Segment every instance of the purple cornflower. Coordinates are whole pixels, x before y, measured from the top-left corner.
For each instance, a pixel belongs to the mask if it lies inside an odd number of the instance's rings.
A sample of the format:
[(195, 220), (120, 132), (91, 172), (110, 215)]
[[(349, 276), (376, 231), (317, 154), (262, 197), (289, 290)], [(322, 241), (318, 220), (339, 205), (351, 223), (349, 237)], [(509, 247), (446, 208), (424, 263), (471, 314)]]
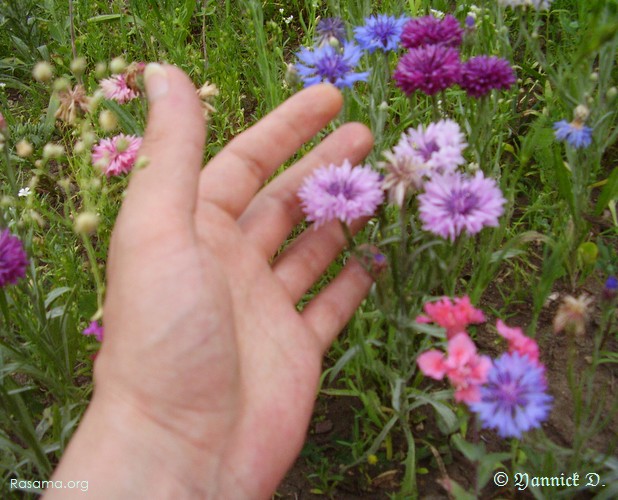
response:
[(618, 278), (615, 276), (609, 276), (606, 281), (602, 292), (602, 296), (604, 300), (610, 301), (614, 299), (618, 294)]
[(341, 166), (331, 165), (315, 170), (311, 176), (305, 179), (298, 193), (303, 210), (307, 216), (307, 220), (315, 222), (316, 229), (324, 223), (337, 219), (347, 224), (360, 217), (373, 215), (378, 205), (382, 203), (384, 197), (381, 176), (368, 166), (362, 167), (352, 167), (349, 161), (345, 160)]
[(569, 123), (565, 119), (554, 123), (553, 127), (555, 131), (556, 140), (565, 141), (574, 148), (585, 148), (591, 145), (592, 139), (592, 128), (584, 125), (582, 121), (576, 119)]
[(440, 45), (427, 45), (429, 46), (412, 49), (400, 59), (396, 70), (393, 75), (397, 85), (407, 96), (411, 95), (414, 91), (419, 90), (429, 95), (433, 95), (458, 82), (461, 74), (461, 64), (458, 50)]
[(317, 45), (329, 44), (336, 42), (343, 44), (346, 40), (346, 30), (342, 19), (338, 17), (333, 17), (331, 18), (324, 18), (319, 21), (316, 28), (317, 38)]
[(396, 154), (412, 156), (427, 166), (429, 170), (441, 173), (454, 171), (460, 165), (464, 163), (462, 152), (467, 146), (464, 135), (459, 126), (455, 121), (448, 119), (432, 123), (425, 127), (421, 125), (417, 129), (410, 128), (403, 134), (397, 145), (393, 148)]
[(82, 334), (87, 336), (90, 335), (94, 335), (96, 339), (100, 342), (104, 339), (104, 327), (96, 321), (92, 321), (87, 328), (83, 330)]
[(410, 19), (404, 26), (401, 41), (402, 45), (408, 49), (412, 49), (429, 45), (441, 45), (451, 47), (458, 47), (461, 45), (464, 31), (455, 17), (449, 14), (442, 19), (439, 19), (433, 16), (427, 16)]
[(0, 288), (10, 284), (14, 284), (21, 278), (25, 277), (28, 260), (21, 241), (17, 236), (13, 236), (7, 228), (0, 233)]
[(392, 50), (396, 50), (398, 47), (403, 28), (409, 18), (403, 17), (397, 18), (393, 16), (389, 16), (382, 14), (366, 18), (364, 26), (354, 28), (355, 37), (361, 48), (372, 54), (377, 48), (385, 52)]
[(481, 97), (489, 93), (493, 89), (509, 89), (516, 81), (515, 74), (510, 64), (507, 60), (493, 56), (483, 56), (472, 57), (462, 65), (462, 71), (459, 85), (466, 91), (468, 95), (477, 98)]
[(539, 427), (548, 416), (551, 409), (552, 397), (546, 393), (547, 384), (544, 373), (544, 368), (534, 363), (527, 357), (514, 352), (504, 354), (494, 361), (493, 366), (488, 375), (487, 382), (480, 388), (480, 401), (469, 404), (471, 410), (478, 414), (483, 427), (496, 429), (499, 435), (504, 438), (513, 437), (520, 438), (523, 432)]
[(442, 174), (434, 174), (431, 179), (424, 184), (425, 192), (418, 197), (420, 218), (423, 223), (423, 228), (446, 239), (455, 240), (458, 235), (465, 231), (469, 234), (476, 234), (485, 226), (498, 227), (498, 219), (502, 214), (505, 201), (500, 190), (493, 179), (486, 179), (480, 170), (473, 178), (467, 177), (458, 172)]
[(339, 88), (350, 87), (357, 81), (365, 81), (370, 73), (366, 72), (353, 72), (363, 54), (360, 48), (353, 43), (345, 42), (341, 52), (330, 45), (323, 45), (312, 50), (303, 47), (297, 56), (301, 62), (296, 65), (297, 72), (303, 80), (306, 87), (322, 82), (330, 82)]

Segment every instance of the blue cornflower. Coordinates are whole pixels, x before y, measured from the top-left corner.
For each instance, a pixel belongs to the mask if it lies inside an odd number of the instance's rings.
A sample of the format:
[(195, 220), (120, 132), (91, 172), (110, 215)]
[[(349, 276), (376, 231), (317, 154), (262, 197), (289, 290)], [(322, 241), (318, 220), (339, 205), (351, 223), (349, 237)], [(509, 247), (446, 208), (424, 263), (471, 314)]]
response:
[(561, 141), (565, 141), (574, 148), (584, 148), (589, 146), (592, 141), (592, 128), (584, 125), (582, 121), (576, 119), (569, 123), (565, 119), (554, 123), (553, 127), (555, 131), (555, 138)]
[(305, 87), (322, 82), (330, 82), (339, 88), (350, 87), (357, 81), (364, 81), (368, 78), (369, 72), (353, 72), (363, 54), (358, 46), (350, 42), (344, 42), (342, 50), (338, 50), (330, 45), (323, 45), (311, 50), (305, 47), (296, 55), (300, 61), (296, 66), (297, 71), (304, 82)]
[(341, 44), (346, 41), (346, 30), (342, 19), (338, 17), (333, 17), (331, 18), (324, 18), (319, 21), (316, 28), (317, 38), (317, 45), (330, 44), (335, 40)]
[(409, 19), (405, 17), (397, 18), (393, 16), (389, 16), (382, 14), (378, 15), (365, 18), (365, 25), (354, 28), (355, 37), (361, 47), (371, 53), (378, 49), (384, 51), (397, 50), (404, 26)]
[(536, 364), (527, 357), (514, 352), (504, 354), (494, 361), (493, 367), (489, 372), (486, 383), (480, 389), (480, 401), (469, 405), (472, 411), (478, 414), (483, 427), (496, 429), (499, 435), (504, 438), (511, 437), (520, 438), (523, 432), (538, 427), (548, 417), (551, 407), (552, 397), (546, 393), (546, 381), (543, 367)]

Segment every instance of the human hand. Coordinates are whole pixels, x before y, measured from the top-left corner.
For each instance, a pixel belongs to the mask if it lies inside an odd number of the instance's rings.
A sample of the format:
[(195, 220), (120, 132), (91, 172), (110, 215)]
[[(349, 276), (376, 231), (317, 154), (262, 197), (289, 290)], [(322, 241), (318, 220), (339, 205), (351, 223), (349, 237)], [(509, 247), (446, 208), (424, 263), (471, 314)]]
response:
[(105, 339), (95, 365), (95, 395), (85, 416), (54, 477), (89, 480), (91, 495), (112, 498), (130, 496), (229, 498), (266, 498), (271, 495), (302, 447), (314, 402), (323, 353), (366, 295), (372, 280), (357, 261), (350, 260), (339, 275), (299, 313), (296, 304), (346, 244), (338, 221), (304, 232), (279, 255), (277, 251), (303, 217), (296, 194), (304, 177), (317, 167), (349, 159), (353, 164), (361, 161), (373, 145), (370, 132), (360, 123), (341, 126), (293, 166), (262, 188), (271, 174), (340, 111), (342, 100), (336, 88), (321, 84), (299, 92), (249, 130), (232, 140), (205, 168), (201, 169), (205, 131), (201, 108), (192, 83), (179, 69), (169, 66), (149, 65), (145, 78), (151, 109), (141, 154), (151, 160), (146, 168), (134, 172), (112, 237), (108, 266), (108, 286), (105, 307)]

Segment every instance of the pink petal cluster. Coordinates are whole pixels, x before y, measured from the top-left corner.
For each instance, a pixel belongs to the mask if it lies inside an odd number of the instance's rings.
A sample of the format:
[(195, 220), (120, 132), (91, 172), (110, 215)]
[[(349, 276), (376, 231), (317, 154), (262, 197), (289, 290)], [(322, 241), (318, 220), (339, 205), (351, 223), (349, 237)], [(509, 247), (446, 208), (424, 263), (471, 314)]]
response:
[(138, 152), (143, 138), (131, 135), (119, 134), (111, 139), (103, 139), (93, 147), (92, 156), (93, 163), (104, 172), (106, 176), (115, 176), (130, 172), (136, 161)]
[(123, 104), (139, 96), (138, 93), (129, 87), (127, 81), (125, 74), (118, 74), (102, 80), (99, 83), (105, 97), (106, 98), (117, 102)]
[(83, 330), (82, 334), (86, 336), (94, 335), (96, 339), (100, 342), (102, 342), (104, 335), (104, 327), (96, 321), (92, 321), (87, 328)]
[(417, 360), (419, 368), (424, 375), (439, 380), (446, 376), (455, 389), (455, 400), (469, 404), (480, 401), (480, 387), (487, 380), (487, 376), (492, 366), (491, 360), (488, 356), (478, 355), (475, 344), (466, 333), (460, 333), (449, 339), (447, 347), (447, 354), (433, 349), (420, 354)]
[(522, 329), (518, 327), (508, 327), (500, 318), (497, 322), (497, 329), (499, 334), (508, 342), (509, 352), (511, 353), (515, 352), (523, 356), (527, 356), (531, 362), (538, 366), (542, 366), (539, 359), (540, 356), (539, 349), (537, 342), (523, 333)]
[(447, 340), (452, 338), (459, 333), (464, 333), (468, 325), (483, 323), (486, 319), (482, 311), (473, 306), (468, 295), (452, 300), (448, 297), (444, 297), (438, 301), (425, 303), (424, 307), (425, 315), (421, 315), (416, 318), (416, 323), (436, 323), (446, 329)]

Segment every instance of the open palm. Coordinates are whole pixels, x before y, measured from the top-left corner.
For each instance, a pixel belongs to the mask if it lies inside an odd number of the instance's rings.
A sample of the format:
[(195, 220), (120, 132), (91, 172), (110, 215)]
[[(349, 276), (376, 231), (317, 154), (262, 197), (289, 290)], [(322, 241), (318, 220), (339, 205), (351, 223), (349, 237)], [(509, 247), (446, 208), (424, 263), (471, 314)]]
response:
[(342, 96), (332, 86), (315, 86), (300, 92), (254, 126), (230, 142), (203, 170), (201, 165), (205, 132), (200, 105), (190, 80), (177, 68), (157, 66), (147, 71), (147, 89), (152, 107), (141, 153), (149, 159), (148, 167), (134, 173), (112, 239), (108, 268), (108, 293), (105, 308), (106, 337), (95, 367), (95, 401), (119, 428), (129, 422), (143, 423), (144, 435), (137, 439), (153, 454), (159, 454), (179, 483), (189, 484), (194, 495), (215, 498), (265, 498), (272, 493), (301, 448), (314, 402), (322, 355), (366, 294), (372, 280), (355, 260), (349, 262), (339, 276), (299, 313), (296, 304), (343, 248), (345, 239), (337, 222), (306, 231), (273, 260), (293, 228), (303, 219), (296, 193), (304, 177), (321, 164), (340, 163), (346, 158), (358, 163), (368, 152), (373, 141), (366, 127), (355, 123), (340, 127), (296, 164), (262, 188), (273, 172), (338, 113)]

